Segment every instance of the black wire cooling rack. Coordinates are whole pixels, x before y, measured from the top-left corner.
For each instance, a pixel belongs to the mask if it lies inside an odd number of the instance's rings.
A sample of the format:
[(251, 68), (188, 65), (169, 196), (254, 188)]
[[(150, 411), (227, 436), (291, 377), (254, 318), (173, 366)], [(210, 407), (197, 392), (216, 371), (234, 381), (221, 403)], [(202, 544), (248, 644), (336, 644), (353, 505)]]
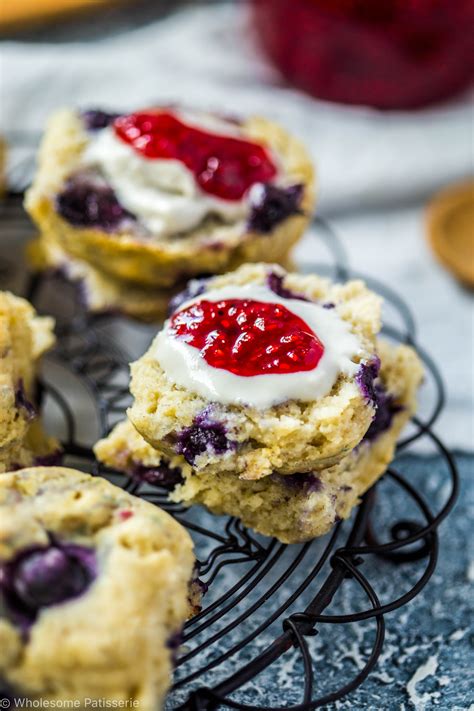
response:
[[(175, 681), (168, 707), (198, 711), (213, 708), (307, 711), (336, 702), (360, 686), (376, 665), (384, 646), (385, 615), (407, 604), (424, 588), (435, 569), (438, 553), (438, 527), (454, 505), (459, 483), (454, 459), (432, 429), (444, 405), (444, 389), (440, 375), (430, 356), (417, 344), (414, 318), (406, 304), (390, 289), (368, 277), (368, 285), (383, 296), (390, 312), (384, 332), (388, 339), (414, 345), (425, 363), (428, 399), (424, 414), (412, 419), (411, 430), (398, 445), (396, 458), (382, 479), (365, 496), (350, 521), (338, 523), (327, 537), (301, 545), (288, 546), (253, 533), (234, 518), (212, 516), (198, 507), (188, 509), (168, 501), (166, 489), (140, 483), (97, 465), (91, 449), (92, 440), (84, 444), (80, 431), (83, 419), (97, 419), (97, 438), (106, 434), (121, 417), (129, 403), (128, 370), (130, 355), (117, 341), (118, 329), (131, 326), (117, 316), (85, 317), (74, 305), (67, 318), (58, 318), (58, 346), (48, 359), (44, 384), (44, 413), (54, 410), (61, 420), (66, 463), (111, 478), (112, 482), (162, 507), (191, 531), (196, 547), (200, 578), (207, 590), (201, 611), (186, 624), (176, 663)], [(320, 691), (317, 665), (311, 654), (309, 639), (328, 625), (358, 626), (366, 622), (374, 624), (371, 649), (361, 648), (363, 663), (351, 679), (345, 671), (332, 681), (333, 688)], [(444, 506), (435, 511), (411, 483), (405, 453), (420, 439), (427, 440), (444, 461), (448, 475)], [(296, 652), (300, 657), (291, 686), (300, 692), (299, 704), (287, 706), (267, 702), (271, 691), (259, 684), (259, 674)], [(326, 222), (316, 220), (312, 238), (318, 239), (330, 257), (322, 264), (307, 266), (306, 270), (327, 273), (339, 281), (356, 276), (349, 268), (341, 244)], [(58, 301), (65, 302), (65, 285), (59, 282), (52, 289), (50, 280), (33, 279), (25, 293), (42, 310), (54, 313)], [(399, 510), (391, 511), (390, 523), (381, 528), (373, 515), (377, 491), (382, 500), (387, 481), (398, 490)], [(11, 194), (2, 206), (3, 221), (11, 231), (28, 229), (18, 194)], [(58, 383), (55, 368), (61, 369), (71, 378), (70, 389), (75, 394), (82, 388), (90, 402), (88, 416)], [(339, 594), (349, 585), (358, 588), (359, 611), (347, 613), (338, 608)], [(393, 599), (380, 599), (376, 591), (383, 577), (391, 575), (401, 593)], [(259, 692), (257, 704), (238, 702), (236, 693), (254, 680)], [(370, 580), (364, 572), (369, 558), (378, 558), (377, 577)], [(406, 591), (406, 567), (417, 565), (418, 577)], [(151, 338), (152, 331), (140, 331), (141, 337)]]

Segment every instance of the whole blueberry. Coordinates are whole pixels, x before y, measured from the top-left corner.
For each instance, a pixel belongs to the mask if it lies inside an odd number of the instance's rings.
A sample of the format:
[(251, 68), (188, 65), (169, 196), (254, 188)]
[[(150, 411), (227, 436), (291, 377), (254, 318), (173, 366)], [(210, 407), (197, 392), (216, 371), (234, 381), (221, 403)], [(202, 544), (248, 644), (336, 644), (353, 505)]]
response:
[(288, 487), (296, 491), (301, 490), (307, 493), (317, 493), (323, 490), (324, 484), (318, 476), (312, 473), (297, 473), (290, 475), (284, 475), (280, 476), (280, 481)]
[(374, 400), (376, 407), (375, 414), (371, 423), (364, 437), (365, 441), (372, 441), (391, 426), (394, 415), (401, 411), (403, 408), (395, 402), (393, 396), (388, 393), (382, 384), (376, 384), (374, 388)]
[(303, 194), (303, 185), (298, 184), (287, 187), (280, 187), (270, 184), (265, 184), (262, 188), (262, 192), (257, 201), (253, 203), (250, 214), (248, 225), (250, 229), (258, 233), (267, 234), (271, 232), (280, 223), (292, 215), (301, 214), (301, 201)]
[(56, 197), (56, 209), (59, 214), (72, 225), (79, 227), (98, 227), (106, 231), (111, 231), (117, 228), (126, 219), (135, 219), (119, 202), (110, 186), (95, 183), (93, 180), (88, 181), (81, 177), (72, 177), (66, 183), (63, 190)]
[(11, 584), (12, 590), (19, 603), (32, 611), (59, 603), (79, 595), (86, 589), (91, 580), (91, 571), (87, 569), (78, 556), (72, 555), (66, 550), (54, 546), (45, 549), (32, 551), (25, 553), (18, 559), (11, 572)]

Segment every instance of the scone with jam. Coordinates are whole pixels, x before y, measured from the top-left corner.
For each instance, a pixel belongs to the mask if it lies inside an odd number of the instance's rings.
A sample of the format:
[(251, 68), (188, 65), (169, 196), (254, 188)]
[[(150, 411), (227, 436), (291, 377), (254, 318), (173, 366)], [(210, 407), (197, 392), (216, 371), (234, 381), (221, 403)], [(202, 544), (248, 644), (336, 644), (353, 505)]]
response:
[(51, 118), (40, 150), (37, 173), (26, 197), (25, 206), (43, 235), (53, 235), (66, 253), (119, 280), (157, 289), (170, 288), (192, 276), (224, 272), (245, 262), (266, 261), (282, 262), (304, 231), (313, 210), (315, 195), (312, 163), (300, 143), (271, 121), (256, 116), (240, 121), (213, 114), (172, 107), (155, 107), (128, 114), (114, 114), (97, 111), (62, 110)]
[(127, 493), (103, 479), (69, 469), (39, 467), (6, 474), (0, 478), (0, 675), (2, 687), (14, 696), (60, 704), (105, 702), (111, 706), (134, 705), (144, 711), (160, 709), (171, 680), (173, 648), (190, 610), (189, 596), (195, 562), (192, 543), (188, 533), (164, 511)]
[(368, 391), (375, 405), (374, 416), (361, 442), (335, 465), (309, 472), (287, 475), (273, 474), (257, 480), (241, 479), (232, 471), (211, 474), (197, 471), (177, 457), (168, 459), (146, 442), (129, 421), (122, 422), (114, 428), (109, 437), (97, 443), (95, 450), (98, 458), (109, 467), (126, 473), (136, 481), (168, 488), (171, 500), (189, 505), (202, 504), (216, 514), (227, 514), (236, 516), (246, 525), (263, 534), (273, 536), (286, 543), (302, 542), (327, 533), (337, 521), (347, 518), (363, 493), (384, 473), (394, 455), (397, 438), (416, 408), (416, 393), (422, 378), (422, 367), (418, 357), (412, 348), (405, 346), (393, 346), (380, 340), (377, 344), (377, 352), (381, 362), (380, 372)]
[(35, 463), (47, 463), (57, 461), (59, 450), (58, 442), (44, 434), (39, 421), (36, 401), (36, 376), (41, 356), (54, 345), (53, 320), (48, 317), (39, 317), (33, 308), (27, 301), (8, 292), (0, 292), (0, 472), (31, 465)]
[(336, 463), (359, 443), (370, 426), (375, 410), (371, 387), (380, 367), (374, 340), (380, 327), (380, 299), (359, 281), (337, 284), (314, 275), (304, 276), (287, 273), (276, 265), (243, 265), (232, 273), (190, 283), (188, 291), (173, 300), (171, 315), (145, 355), (132, 365), (131, 391), (135, 399), (127, 415), (139, 433), (168, 459), (177, 455), (197, 471), (212, 474), (232, 471), (242, 479), (259, 479), (275, 473), (284, 475), (307, 472)]

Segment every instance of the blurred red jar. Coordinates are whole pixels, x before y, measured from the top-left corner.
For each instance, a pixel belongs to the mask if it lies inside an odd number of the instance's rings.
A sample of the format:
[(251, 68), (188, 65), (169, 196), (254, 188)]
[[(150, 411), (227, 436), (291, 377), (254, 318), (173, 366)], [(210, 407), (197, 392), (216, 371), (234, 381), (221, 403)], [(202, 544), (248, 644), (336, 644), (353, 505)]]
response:
[(251, 0), (254, 22), (262, 47), (287, 80), (296, 86), (322, 99), (351, 104), (365, 104), (384, 109), (414, 108), (447, 98), (467, 87), (472, 80), (474, 16), (474, 0)]

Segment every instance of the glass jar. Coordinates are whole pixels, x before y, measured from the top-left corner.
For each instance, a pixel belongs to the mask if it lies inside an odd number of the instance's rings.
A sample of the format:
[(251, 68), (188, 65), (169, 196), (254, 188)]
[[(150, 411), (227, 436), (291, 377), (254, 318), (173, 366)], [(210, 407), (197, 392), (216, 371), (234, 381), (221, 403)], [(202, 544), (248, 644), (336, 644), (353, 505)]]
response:
[(467, 87), (472, 80), (472, 59), (474, 27), (474, 0), (252, 0), (253, 17), (258, 36), (264, 51), (289, 82), (321, 99), (351, 104), (363, 104), (385, 109), (415, 108), (444, 99)]

